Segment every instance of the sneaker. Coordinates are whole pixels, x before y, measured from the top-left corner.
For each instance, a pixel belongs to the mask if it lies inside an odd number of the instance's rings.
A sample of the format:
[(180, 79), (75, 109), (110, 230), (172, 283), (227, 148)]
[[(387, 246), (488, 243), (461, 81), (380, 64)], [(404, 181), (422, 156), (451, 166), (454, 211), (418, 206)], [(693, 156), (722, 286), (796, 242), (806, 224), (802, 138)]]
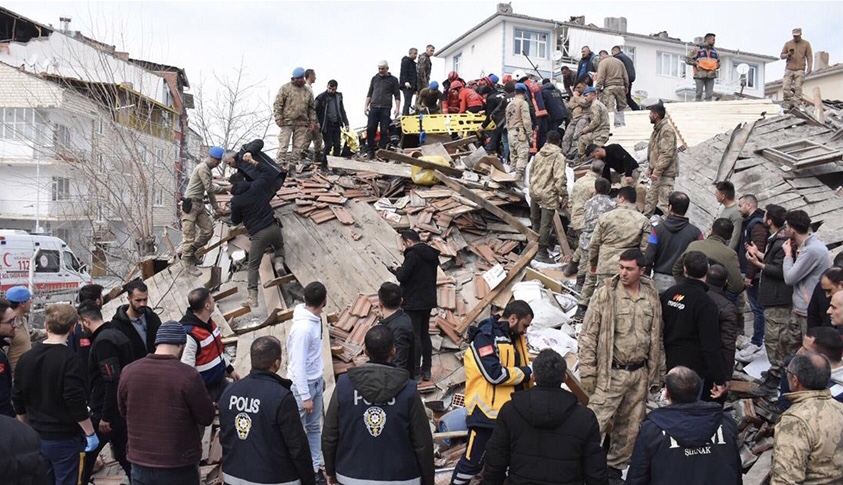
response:
[(431, 372), (430, 370), (421, 371), (422, 381), (431, 381)]
[(315, 483), (318, 485), (327, 485), (327, 480), (324, 471), (324, 469), (321, 469), (315, 472), (315, 479), (316, 477)]
[(762, 347), (753, 344), (749, 344), (746, 348), (736, 353), (735, 359), (743, 363), (747, 363), (751, 362), (757, 358), (759, 353), (762, 351)]

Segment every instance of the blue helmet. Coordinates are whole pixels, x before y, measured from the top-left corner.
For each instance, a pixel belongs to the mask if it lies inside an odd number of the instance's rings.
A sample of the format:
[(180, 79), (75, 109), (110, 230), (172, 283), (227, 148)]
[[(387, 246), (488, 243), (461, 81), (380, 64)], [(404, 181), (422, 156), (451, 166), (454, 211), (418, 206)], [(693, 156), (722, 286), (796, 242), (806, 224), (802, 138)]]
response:
[(596, 88), (592, 87), (588, 87), (583, 91), (583, 95), (591, 93), (595, 93), (597, 92)]
[(430, 81), (429, 85), (429, 89), (433, 90), (437, 90), (439, 88), (439, 84), (438, 82), (434, 80), (435, 81)]
[(208, 152), (209, 156), (218, 160), (222, 159), (225, 152), (224, 148), (217, 146), (215, 146), (210, 148)]

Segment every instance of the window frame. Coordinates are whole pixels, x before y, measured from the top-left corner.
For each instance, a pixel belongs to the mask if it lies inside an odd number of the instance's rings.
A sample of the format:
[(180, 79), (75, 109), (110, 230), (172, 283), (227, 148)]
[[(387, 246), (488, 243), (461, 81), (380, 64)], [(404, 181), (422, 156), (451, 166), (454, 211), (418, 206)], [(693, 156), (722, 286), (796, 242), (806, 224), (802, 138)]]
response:
[(70, 200), (70, 178), (64, 177), (53, 176), (51, 183), (51, 201), (56, 202)]
[(758, 89), (759, 79), (759, 66), (755, 64), (751, 64), (747, 62), (733, 60), (731, 72), (736, 86), (740, 86), (740, 75), (737, 71), (737, 66), (741, 64), (747, 64), (751, 70), (747, 74), (747, 82), (746, 89)]
[[(666, 51), (656, 51), (656, 75), (676, 79), (686, 79), (688, 70), (683, 55)], [(665, 58), (669, 59), (667, 63), (667, 73), (665, 73)], [(675, 68), (676, 74), (673, 74)]]
[[(48, 249), (40, 249), (38, 256), (35, 260), (35, 273), (59, 273), (61, 270), (63, 261), (62, 256), (59, 251)], [(40, 263), (44, 257), (48, 258), (48, 265), (44, 266)]]
[(462, 57), (462, 52), (455, 54), (452, 58), (452, 71), (459, 73), (460, 72)]
[[(532, 58), (549, 59), (549, 46), (551, 37), (550, 32), (515, 26), (513, 29), (512, 53), (516, 56), (520, 56), (524, 52)], [(535, 43), (536, 52), (533, 52), (529, 47), (525, 49), (525, 43), (528, 47)], [(520, 49), (516, 49), (516, 43), (520, 45)], [(530, 38), (530, 33), (536, 38)], [(543, 47), (544, 52), (540, 53)]]

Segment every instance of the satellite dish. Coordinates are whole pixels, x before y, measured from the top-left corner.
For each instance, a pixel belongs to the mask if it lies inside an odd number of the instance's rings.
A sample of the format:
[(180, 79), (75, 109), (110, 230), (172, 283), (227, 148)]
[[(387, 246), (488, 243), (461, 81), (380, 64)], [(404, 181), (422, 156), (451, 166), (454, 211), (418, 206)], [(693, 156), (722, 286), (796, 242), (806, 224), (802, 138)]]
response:
[(555, 50), (557, 51), (554, 51), (552, 56), (553, 60), (557, 62), (561, 60), (563, 57), (563, 53), (559, 50)]
[(749, 72), (750, 68), (746, 63), (741, 63), (736, 67), (736, 71), (741, 75), (745, 75)]

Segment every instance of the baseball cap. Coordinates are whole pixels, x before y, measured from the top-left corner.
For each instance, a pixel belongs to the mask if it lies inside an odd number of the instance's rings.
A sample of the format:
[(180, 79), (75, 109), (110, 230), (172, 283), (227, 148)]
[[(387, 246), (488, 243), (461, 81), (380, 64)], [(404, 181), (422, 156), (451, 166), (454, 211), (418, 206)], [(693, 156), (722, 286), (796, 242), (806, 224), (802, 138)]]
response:
[(792, 31), (792, 35), (797, 35), (801, 36), (802, 34), (802, 29), (800, 28), (794, 28)]

